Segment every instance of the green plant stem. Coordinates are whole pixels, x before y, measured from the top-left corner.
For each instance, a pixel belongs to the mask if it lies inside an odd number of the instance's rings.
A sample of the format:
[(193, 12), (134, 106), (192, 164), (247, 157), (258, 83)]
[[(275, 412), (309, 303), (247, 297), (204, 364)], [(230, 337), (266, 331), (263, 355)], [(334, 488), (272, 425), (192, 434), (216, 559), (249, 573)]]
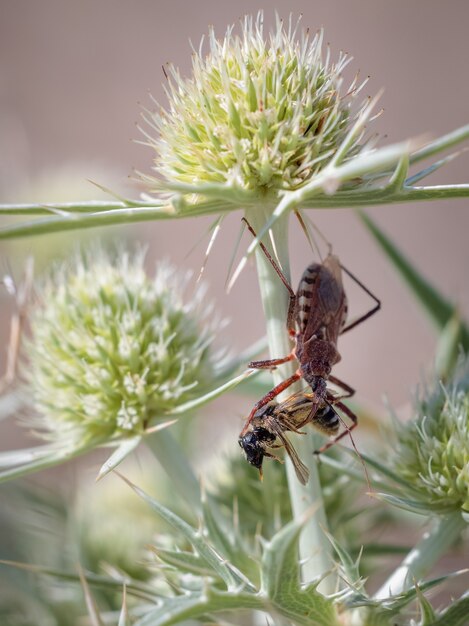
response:
[(146, 437), (145, 442), (171, 480), (178, 494), (197, 515), (201, 510), (201, 496), (200, 485), (187, 459), (187, 456), (168, 429), (164, 429)]
[[(108, 211), (104, 204), (94, 210), (88, 208), (82, 203), (69, 203), (67, 210), (69, 215), (55, 215), (31, 221), (13, 224), (0, 228), (0, 240), (18, 237), (26, 237), (88, 228), (173, 219), (180, 219), (205, 215), (219, 215), (234, 211), (234, 205), (215, 200), (191, 207), (185, 212), (176, 213), (170, 205), (149, 206), (145, 204), (129, 206), (110, 203)], [(289, 203), (281, 205), (282, 212), (287, 213), (290, 209), (299, 204), (304, 208), (342, 208), (375, 206), (387, 204), (469, 197), (469, 185), (447, 185), (430, 187), (407, 188), (397, 192), (377, 189), (366, 192), (338, 192), (332, 196), (318, 192), (310, 197), (303, 198), (290, 194)], [(30, 205), (0, 205), (0, 214), (45, 215), (44, 205), (32, 204)], [(61, 210), (62, 205), (57, 204), (53, 207)]]
[(438, 560), (454, 542), (465, 527), (466, 523), (460, 513), (458, 512), (435, 519), (430, 530), (425, 533), (420, 541), (410, 551), (399, 566), (386, 581), (374, 596), (378, 600), (398, 595), (414, 586), (415, 582), (420, 582)]
[[(310, 476), (308, 483), (304, 486), (299, 482), (290, 459), (286, 457), (286, 470), (294, 519), (307, 518), (300, 539), (300, 557), (303, 563), (302, 571), (303, 581), (308, 582), (323, 576), (333, 568), (331, 546), (324, 532), (327, 528), (327, 524), (321, 487), (319, 480), (317, 463), (312, 453), (314, 445), (308, 433), (308, 437), (296, 437), (294, 443), (299, 455), (309, 470)], [(271, 358), (286, 356), (291, 351), (292, 345), (286, 327), (288, 303), (288, 293), (271, 264), (260, 249), (256, 249), (256, 260), (261, 297), (266, 321), (267, 336)], [(288, 215), (277, 221), (272, 230), (272, 235), (278, 260), (287, 278), (289, 277), (288, 234)], [(260, 231), (271, 212), (260, 207), (255, 210), (247, 211), (247, 218), (256, 231)], [(275, 384), (279, 383), (294, 372), (295, 364), (286, 363), (273, 372)], [(335, 589), (335, 582), (331, 575), (321, 582), (319, 589), (323, 594), (332, 593)], [(295, 391), (295, 387), (291, 387), (278, 397), (285, 398)], [(263, 243), (272, 251), (270, 241), (266, 238)]]

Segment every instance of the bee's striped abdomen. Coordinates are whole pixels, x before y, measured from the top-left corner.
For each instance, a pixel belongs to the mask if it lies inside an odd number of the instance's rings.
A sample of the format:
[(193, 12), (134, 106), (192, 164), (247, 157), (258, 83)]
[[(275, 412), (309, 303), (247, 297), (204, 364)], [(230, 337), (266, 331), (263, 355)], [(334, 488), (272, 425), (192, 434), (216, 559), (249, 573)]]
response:
[(322, 408), (318, 409), (314, 417), (312, 422), (315, 427), (330, 436), (334, 435), (338, 432), (340, 424), (339, 418), (333, 407), (328, 404), (324, 404)]

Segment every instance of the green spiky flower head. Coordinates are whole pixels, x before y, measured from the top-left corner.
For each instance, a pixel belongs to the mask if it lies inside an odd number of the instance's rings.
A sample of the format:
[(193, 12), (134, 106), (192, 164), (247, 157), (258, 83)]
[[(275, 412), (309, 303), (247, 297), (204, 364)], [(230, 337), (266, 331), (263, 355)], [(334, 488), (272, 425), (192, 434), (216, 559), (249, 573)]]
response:
[(460, 362), (451, 382), (444, 387), (440, 382), (418, 402), (417, 415), (411, 422), (398, 427), (398, 443), (397, 454), (394, 459), (398, 473), (407, 481), (412, 491), (409, 495), (420, 500), (432, 510), (444, 512), (459, 510), (469, 514), (469, 360)]
[(113, 438), (141, 434), (154, 420), (162, 417), (173, 408), (205, 391), (213, 384), (220, 355), (212, 351), (212, 341), (220, 325), (203, 287), (186, 296), (189, 275), (182, 274), (166, 263), (158, 264), (154, 278), (145, 273), (143, 252), (133, 255), (122, 253), (112, 258), (101, 250), (93, 250), (86, 254), (77, 255), (72, 262), (59, 266), (40, 288), (38, 302), (31, 313), (31, 337), (28, 347), (29, 366), (27, 376), (38, 417), (35, 426), (45, 438), (62, 441), (70, 440), (80, 446)]
[[(264, 33), (262, 12), (256, 18), (245, 17), (238, 36), (230, 26), (223, 40), (217, 40), (213, 30), (208, 35), (208, 53), (194, 52), (192, 60), (192, 76), (184, 79), (176, 68), (169, 67), (168, 110), (147, 111), (144, 118), (157, 134), (145, 133), (149, 144), (156, 152), (154, 169), (163, 180), (141, 175), (152, 192), (163, 189), (180, 190), (178, 183), (197, 186), (225, 185), (227, 189), (237, 189), (247, 201), (258, 202), (260, 197), (276, 198), (281, 191), (299, 189), (329, 162), (346, 134), (352, 116), (351, 105), (358, 91), (355, 83), (341, 95), (342, 71), (349, 61), (343, 53), (334, 64), (329, 57), (329, 52), (322, 58), (322, 31), (311, 37), (290, 22), (286, 27), (278, 17), (273, 31), (268, 37)], [(357, 153), (358, 141), (349, 148), (350, 155)]]

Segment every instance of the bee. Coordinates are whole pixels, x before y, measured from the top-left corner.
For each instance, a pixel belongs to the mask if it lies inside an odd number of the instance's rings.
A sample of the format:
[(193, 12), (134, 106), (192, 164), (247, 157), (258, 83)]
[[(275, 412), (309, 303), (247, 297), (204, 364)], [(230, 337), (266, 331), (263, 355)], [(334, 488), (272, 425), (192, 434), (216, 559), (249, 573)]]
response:
[(318, 430), (329, 436), (336, 436), (339, 430), (340, 420), (332, 405), (324, 402), (314, 412), (315, 400), (314, 394), (302, 391), (291, 396), (282, 403), (272, 400), (258, 409), (249, 423), (248, 428), (243, 430), (239, 438), (239, 445), (244, 451), (248, 462), (258, 469), (262, 479), (262, 468), (264, 457), (280, 459), (267, 450), (284, 447), (293, 464), (297, 477), (302, 484), (306, 484), (309, 476), (308, 470), (298, 456), (293, 446), (284, 433), (291, 432), (302, 435), (307, 434), (300, 429), (309, 423)]
[[(367, 319), (381, 308), (381, 301), (349, 271), (340, 262), (339, 258), (330, 252), (322, 263), (313, 262), (304, 270), (296, 294), (287, 279), (264, 245), (260, 243), (261, 248), (288, 291), (290, 298), (287, 317), (287, 329), (295, 345), (289, 355), (280, 358), (249, 362), (248, 367), (274, 369), (279, 365), (296, 359), (298, 363), (297, 372), (277, 385), (255, 404), (239, 437), (245, 450), (245, 436), (253, 431), (252, 423), (256, 421), (260, 410), (274, 400), (274, 398), (300, 379), (304, 379), (310, 386), (313, 393), (306, 396), (308, 400), (302, 407), (309, 406), (309, 415), (304, 422), (313, 421), (324, 412), (328, 413), (331, 403), (349, 418), (352, 424), (317, 451), (318, 454), (325, 451), (357, 426), (358, 418), (341, 400), (351, 396), (356, 392), (353, 388), (331, 374), (332, 367), (340, 361), (341, 357), (337, 347), (338, 337)], [(374, 306), (358, 319), (347, 324), (348, 303), (342, 280), (342, 270), (358, 284), (375, 302)], [(334, 396), (327, 386), (328, 381), (341, 389), (344, 393), (340, 396)], [(250, 232), (255, 236), (257, 235), (248, 222), (244, 219)]]

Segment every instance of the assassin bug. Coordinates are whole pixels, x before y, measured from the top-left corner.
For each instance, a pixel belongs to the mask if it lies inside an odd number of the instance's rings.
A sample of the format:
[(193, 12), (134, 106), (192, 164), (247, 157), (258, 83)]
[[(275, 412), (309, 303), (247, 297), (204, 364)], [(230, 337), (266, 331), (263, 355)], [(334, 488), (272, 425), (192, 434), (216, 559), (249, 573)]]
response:
[[(349, 418), (352, 424), (314, 453), (319, 454), (324, 452), (356, 427), (358, 422), (357, 417), (341, 400), (354, 394), (355, 390), (350, 386), (331, 374), (332, 367), (340, 361), (341, 357), (337, 349), (338, 337), (367, 319), (381, 308), (381, 301), (349, 271), (341, 264), (338, 258), (330, 252), (322, 263), (313, 262), (305, 269), (296, 294), (285, 276), (262, 242), (260, 246), (289, 293), (290, 299), (287, 318), (287, 329), (295, 344), (289, 355), (281, 358), (250, 362), (247, 367), (273, 369), (282, 364), (297, 358), (299, 366), (294, 374), (276, 386), (255, 404), (239, 437), (239, 441), (248, 458), (252, 450), (246, 447), (251, 445), (246, 437), (252, 430), (251, 424), (260, 410), (291, 385), (302, 378), (310, 385), (313, 392), (310, 405), (309, 421), (313, 420), (317, 412), (332, 404)], [(362, 316), (346, 325), (347, 311), (347, 299), (342, 281), (342, 270), (375, 301), (375, 305)], [(340, 396), (334, 396), (327, 386), (327, 380), (342, 389), (344, 393)], [(243, 218), (250, 232), (256, 237), (256, 233), (248, 222)]]
[[(284, 447), (291, 460), (298, 478), (302, 484), (306, 484), (309, 474), (308, 470), (299, 458), (294, 448), (285, 435), (286, 431), (305, 435), (300, 429), (310, 422), (314, 427), (328, 436), (337, 435), (339, 428), (340, 419), (331, 404), (324, 403), (313, 413), (314, 394), (301, 391), (281, 403), (272, 400), (257, 410), (248, 425), (246, 433), (238, 440), (245, 453), (247, 461), (259, 470), (261, 476), (264, 457), (279, 459), (267, 449)], [(277, 439), (281, 443), (276, 443)]]

